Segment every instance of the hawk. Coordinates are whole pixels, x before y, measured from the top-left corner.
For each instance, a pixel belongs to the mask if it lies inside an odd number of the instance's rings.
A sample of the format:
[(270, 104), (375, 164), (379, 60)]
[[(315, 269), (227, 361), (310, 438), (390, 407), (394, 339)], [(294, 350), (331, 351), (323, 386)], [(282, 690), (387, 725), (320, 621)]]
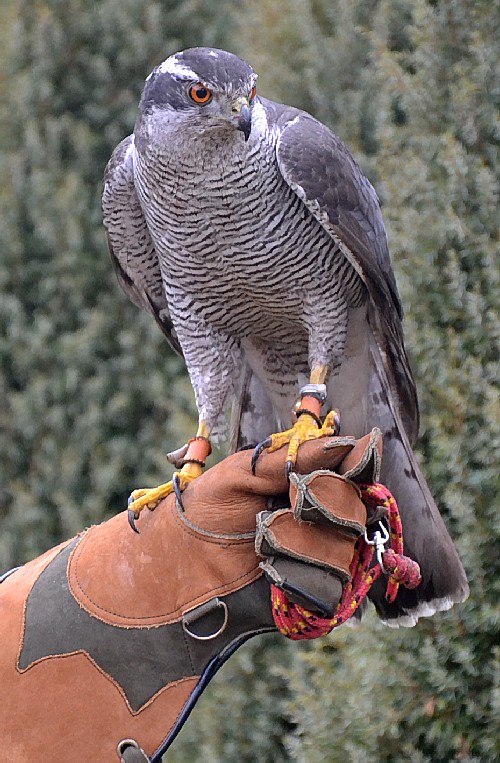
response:
[[(374, 591), (373, 601), (385, 622), (412, 626), (420, 616), (446, 609), (467, 597), (468, 587), (463, 567), (412, 451), (419, 425), (416, 389), (404, 344), (401, 306), (377, 194), (344, 143), (324, 125), (302, 110), (276, 103), (257, 95), (257, 76), (250, 65), (227, 51), (195, 47), (171, 56), (153, 70), (145, 82), (134, 132), (117, 146), (106, 169), (103, 194), (103, 214), (111, 255), (120, 284), (133, 302), (153, 315), (172, 347), (184, 356), (200, 414), (197, 437), (171, 457), (182, 469), (171, 482), (154, 489), (133, 491), (130, 509), (134, 519), (145, 505), (152, 507), (173, 489), (181, 490), (200, 473), (210, 449), (209, 441), (227, 435), (231, 451), (260, 442), (255, 459), (262, 448), (288, 447), (290, 469), (300, 442), (335, 432), (360, 437), (374, 425), (385, 435), (382, 479), (398, 499), (407, 538), (407, 553), (420, 563), (424, 582), (417, 590), (402, 590), (394, 604), (385, 602), (381, 588)], [(290, 428), (290, 413), (300, 393), (297, 422)], [(324, 420), (318, 418), (322, 404), (330, 411)]]

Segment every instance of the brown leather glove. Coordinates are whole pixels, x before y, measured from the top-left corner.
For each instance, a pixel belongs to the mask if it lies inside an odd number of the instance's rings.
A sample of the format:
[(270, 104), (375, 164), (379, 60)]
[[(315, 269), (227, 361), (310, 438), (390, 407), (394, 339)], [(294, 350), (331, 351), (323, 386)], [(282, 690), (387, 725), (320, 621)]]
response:
[[(270, 500), (269, 510), (257, 515), (256, 551), (266, 558), (260, 565), (269, 580), (286, 594), (288, 599), (325, 618), (332, 618), (343, 591), (343, 587), (351, 578), (350, 566), (353, 558), (356, 540), (364, 533), (367, 525), (380, 517), (368, 517), (356, 483), (376, 482), (379, 478), (382, 446), (380, 430), (374, 429), (370, 434), (360, 439), (335, 468), (336, 474), (329, 470), (318, 470), (305, 475), (291, 473), (289, 495)], [(331, 438), (328, 444), (340, 453), (345, 444), (354, 445), (351, 438)]]
[[(3, 762), (55, 763), (124, 760), (160, 760), (211, 677), (241, 643), (256, 633), (274, 630), (269, 587), (255, 549), (256, 515), (269, 510), (269, 497), (288, 492), (284, 468), (286, 449), (260, 457), (255, 477), (251, 471), (251, 452), (234, 454), (190, 484), (183, 495), (184, 511), (171, 495), (152, 512), (141, 515), (139, 536), (131, 531), (123, 513), (61, 545), (9, 575), (0, 586), (0, 692), (1, 696), (0, 735)], [(278, 534), (287, 547), (282, 555), (335, 581), (331, 594), (321, 585), (321, 598), (335, 604), (348, 561), (342, 537), (343, 558), (340, 564), (332, 540), (339, 532), (340, 513), (350, 514), (345, 501), (337, 512), (325, 501), (320, 502), (327, 512), (314, 517), (307, 506), (287, 512), (288, 529)], [(355, 467), (367, 449), (346, 437), (304, 443), (300, 450), (296, 469), (303, 475), (316, 470)], [(347, 529), (352, 541), (362, 523), (356, 487), (340, 480), (358, 514)], [(307, 597), (309, 583), (299, 573), (295, 583)], [(267, 525), (277, 530), (277, 514)]]

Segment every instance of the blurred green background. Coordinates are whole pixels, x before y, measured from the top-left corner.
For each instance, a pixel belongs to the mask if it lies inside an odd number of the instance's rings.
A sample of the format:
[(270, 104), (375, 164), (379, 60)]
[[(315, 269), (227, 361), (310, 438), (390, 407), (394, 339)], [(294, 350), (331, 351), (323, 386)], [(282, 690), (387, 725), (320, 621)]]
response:
[(101, 176), (113, 147), (132, 130), (142, 83), (152, 67), (177, 50), (194, 45), (222, 46), (248, 59), (259, 73), (260, 93), (306, 109), (333, 128), (352, 149), (380, 195), (406, 315), (406, 334), (420, 393), (422, 421), (419, 449), (426, 473), (467, 568), (472, 592), (468, 602), (405, 631), (383, 628), (370, 613), (357, 630), (344, 627), (318, 642), (291, 644), (279, 637), (262, 637), (246, 644), (216, 677), (166, 758), (174, 763), (241, 761), (247, 763), (378, 761), (494, 761), (500, 759), (499, 617), (499, 362), (498, 170), (500, 78), (500, 6), (498, 1), (447, 0), (2, 0), (0, 39), (0, 571), (19, 564), (79, 530), (123, 509), (131, 487), (165, 481), (165, 451), (181, 444), (193, 430), (195, 406), (181, 359), (172, 355), (153, 321), (133, 307), (120, 291), (108, 257), (100, 213)]

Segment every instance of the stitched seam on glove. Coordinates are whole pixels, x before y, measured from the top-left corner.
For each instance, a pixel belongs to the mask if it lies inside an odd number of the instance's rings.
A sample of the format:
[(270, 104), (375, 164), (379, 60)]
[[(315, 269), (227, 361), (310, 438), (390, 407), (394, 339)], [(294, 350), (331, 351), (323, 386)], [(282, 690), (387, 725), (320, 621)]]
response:
[(178, 517), (181, 521), (184, 524), (197, 534), (209, 538), (227, 540), (253, 540), (255, 537), (255, 531), (240, 533), (219, 533), (205, 529), (193, 523), (186, 517), (184, 512), (177, 499), (176, 499), (175, 503)]

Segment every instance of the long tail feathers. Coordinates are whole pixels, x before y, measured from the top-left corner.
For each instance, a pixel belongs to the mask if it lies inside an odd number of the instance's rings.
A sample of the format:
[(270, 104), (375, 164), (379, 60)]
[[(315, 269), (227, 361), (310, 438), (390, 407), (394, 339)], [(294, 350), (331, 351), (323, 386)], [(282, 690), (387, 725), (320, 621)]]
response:
[(231, 415), (229, 439), (229, 453), (256, 445), (272, 433), (279, 430), (279, 423), (269, 396), (263, 384), (247, 363), (240, 378), (240, 389), (235, 398)]
[[(418, 589), (410, 590), (401, 587), (394, 603), (389, 604), (385, 598), (386, 581), (382, 578), (373, 586), (370, 596), (382, 621), (391, 626), (413, 626), (421, 616), (429, 616), (467, 598), (469, 590), (465, 573), (456, 550), (412, 450), (384, 369), (384, 362), (377, 345), (364, 320), (359, 320), (354, 337), (353, 346), (359, 350), (348, 355), (339, 375), (330, 381), (328, 405), (337, 407), (341, 412), (342, 433), (360, 437), (376, 425), (383, 433), (383, 452), (381, 480), (395, 496), (402, 518), (405, 541), (405, 553), (420, 564), (423, 580)], [(280, 418), (265, 387), (248, 365), (242, 371), (240, 392), (237, 396), (231, 419), (230, 451), (254, 445), (273, 432), (280, 430)]]
[(385, 598), (385, 582), (380, 579), (369, 594), (379, 615), (386, 624), (396, 626), (413, 626), (419, 617), (431, 615), (467, 598), (469, 591), (466, 575), (456, 550), (410, 445), (391, 394), (377, 347), (373, 343), (371, 349), (372, 364), (368, 400), (368, 417), (370, 425), (377, 425), (382, 431), (384, 436), (381, 480), (394, 494), (401, 513), (405, 540), (405, 553), (420, 564), (423, 580), (421, 585), (413, 590), (401, 588), (394, 604), (389, 604)]

